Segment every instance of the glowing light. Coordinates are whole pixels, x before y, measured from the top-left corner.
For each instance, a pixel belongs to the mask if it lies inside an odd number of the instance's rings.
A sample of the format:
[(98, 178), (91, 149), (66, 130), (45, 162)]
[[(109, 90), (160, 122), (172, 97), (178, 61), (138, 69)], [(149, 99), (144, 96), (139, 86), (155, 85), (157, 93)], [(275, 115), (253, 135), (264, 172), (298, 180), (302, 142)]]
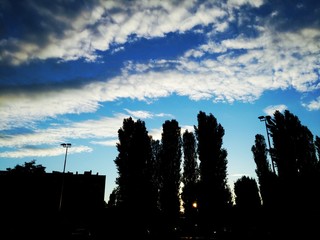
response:
[(193, 208), (197, 208), (197, 202), (193, 202), (192, 205)]

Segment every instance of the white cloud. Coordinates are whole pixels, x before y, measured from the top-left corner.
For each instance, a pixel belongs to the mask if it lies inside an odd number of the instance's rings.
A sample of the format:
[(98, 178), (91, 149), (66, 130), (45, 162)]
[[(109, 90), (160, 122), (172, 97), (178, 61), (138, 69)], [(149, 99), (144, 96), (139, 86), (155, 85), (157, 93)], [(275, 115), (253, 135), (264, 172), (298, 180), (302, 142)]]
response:
[(130, 115), (135, 118), (141, 119), (145, 119), (152, 118), (153, 116), (153, 114), (151, 112), (139, 110), (140, 111), (134, 111), (127, 109), (124, 110), (127, 111), (129, 115)]
[(248, 50), (258, 48), (265, 47), (265, 44), (269, 42), (270, 44), (270, 41), (266, 41), (266, 36), (263, 36), (255, 39), (247, 38), (246, 38), (242, 36), (232, 39), (229, 39), (222, 41), (221, 45), (223, 46), (225, 50), (228, 49), (244, 49)]
[(148, 131), (150, 133), (148, 134), (152, 136), (152, 139), (157, 140), (161, 140), (162, 134), (162, 128), (155, 128), (151, 129)]
[(81, 89), (68, 89), (64, 90), (59, 90), (45, 91), (42, 93), (26, 93), (17, 91), (13, 93), (3, 94), (0, 97), (2, 103), (0, 106), (0, 115), (3, 120), (0, 124), (0, 129), (7, 129), (13, 127), (20, 127), (31, 122), (49, 117), (55, 117), (59, 115), (67, 113), (76, 114), (87, 112), (93, 112), (97, 110), (99, 106), (98, 100), (93, 96), (89, 96), (90, 91), (81, 91)]
[[(317, 40), (320, 35), (320, 30), (304, 29), (295, 33), (282, 33), (272, 37), (272, 30), (265, 29), (258, 38), (244, 40), (240, 38), (231, 40), (233, 48), (223, 52), (227, 47), (224, 42), (213, 44), (209, 39), (208, 44), (199, 46), (195, 51), (200, 51), (207, 56), (194, 59), (195, 55), (187, 54), (183, 57), (168, 61), (164, 59), (148, 62), (144, 64), (131, 62), (124, 68), (122, 74), (104, 82), (93, 82), (79, 88), (64, 90), (53, 90), (46, 92), (4, 94), (0, 96), (1, 103), (0, 108), (0, 129), (7, 129), (26, 125), (50, 117), (55, 117), (66, 113), (77, 114), (96, 111), (102, 102), (113, 101), (122, 98), (128, 98), (146, 101), (168, 96), (174, 93), (181, 96), (186, 96), (194, 100), (211, 99), (215, 102), (223, 101), (231, 103), (235, 101), (251, 102), (259, 98), (264, 91), (269, 90), (293, 88), (301, 92), (313, 91), (319, 88), (317, 68), (320, 51)], [(219, 57), (210, 59), (210, 54), (216, 54), (215, 45), (219, 48)], [(153, 117), (146, 112), (140, 112), (140, 117)], [(239, 46), (246, 49), (240, 54), (236, 52)]]
[(301, 104), (307, 109), (307, 110), (312, 111), (320, 110), (320, 96), (318, 97), (314, 100), (313, 100), (306, 104), (306, 103)]
[[(52, 127), (44, 129), (37, 129), (30, 133), (25, 133), (10, 135), (3, 135), (0, 139), (0, 148), (5, 148), (12, 149), (17, 148), (21, 149), (16, 151), (11, 150), (0, 153), (0, 157), (10, 157), (14, 158), (23, 157), (31, 157), (35, 156), (39, 157), (48, 156), (54, 156), (62, 154), (60, 148), (50, 148), (46, 147), (40, 148), (34, 148), (31, 146), (47, 146), (60, 145), (60, 143), (65, 142), (72, 141), (72, 139), (86, 139), (84, 140), (92, 139), (89, 143), (106, 146), (116, 146), (118, 130), (122, 127), (124, 119), (129, 117), (129, 114), (118, 113), (111, 117), (104, 117), (97, 120), (88, 120), (80, 122), (67, 123), (62, 125), (56, 124)], [(145, 111), (130, 111), (135, 114), (135, 118), (139, 116), (144, 118), (167, 117), (172, 115), (163, 113), (157, 114)], [(91, 148), (82, 146), (72, 147), (71, 153), (91, 151)], [(128, 112), (131, 110), (124, 109)]]
[(119, 141), (118, 139), (110, 139), (112, 140), (100, 141), (91, 141), (92, 144), (100, 145), (109, 147), (112, 146), (110, 147), (115, 147), (116, 145)]
[(263, 110), (265, 114), (272, 116), (273, 116), (274, 113), (277, 109), (280, 112), (282, 112), (287, 109), (287, 106), (283, 104), (279, 104), (281, 105), (271, 105), (267, 107)]
[(239, 6), (247, 4), (252, 6), (255, 7), (259, 7), (263, 5), (264, 1), (265, 0), (228, 0), (228, 5), (232, 6), (236, 6), (240, 7)]
[[(33, 148), (24, 148), (14, 151), (9, 151), (1, 152), (0, 154), (0, 158), (13, 158), (34, 157), (47, 157), (58, 156), (62, 154), (63, 154), (60, 147), (56, 147), (54, 148), (37, 148), (39, 149)], [(86, 152), (91, 152), (92, 148), (85, 146), (74, 146), (68, 150), (69, 155), (70, 154)]]
[(74, 139), (85, 139), (92, 138), (96, 139), (111, 138), (117, 137), (117, 131), (122, 125), (124, 117), (125, 119), (129, 115), (122, 114), (118, 114), (113, 117), (106, 117), (96, 120), (89, 120), (81, 122), (77, 122), (64, 125), (58, 125), (52, 128), (42, 129), (38, 129), (31, 133), (24, 134), (20, 134), (8, 136), (4, 136), (0, 138), (0, 147), (19, 147), (41, 145), (47, 144), (52, 145), (58, 144), (67, 140)]
[(127, 109), (124, 109), (128, 114), (134, 118), (141, 119), (148, 119), (156, 117), (174, 117), (170, 114), (162, 113), (153, 113), (149, 111), (139, 110), (135, 111)]
[[(42, 31), (47, 31), (41, 39), (41, 43), (31, 42), (27, 38), (15, 39), (17, 38), (0, 39), (0, 52), (2, 59), (16, 65), (26, 62), (33, 59), (40, 59), (57, 58), (65, 61), (83, 58), (89, 61), (94, 61), (97, 59), (96, 50), (103, 51), (108, 50), (111, 44), (117, 43), (120, 44), (125, 43), (132, 36), (148, 38), (161, 37), (170, 32), (178, 32), (182, 33), (189, 30), (198, 25), (206, 26), (212, 24), (221, 28), (219, 19), (227, 14), (226, 11), (214, 4), (210, 4), (205, 2), (199, 5), (196, 1), (187, 1), (177, 3), (169, 1), (101, 1), (96, 4), (89, 7), (78, 5), (73, 14), (67, 15), (68, 10), (55, 11), (55, 8), (49, 8), (44, 5), (33, 2), (27, 13), (32, 14), (41, 14), (43, 23), (55, 24), (56, 28), (47, 27), (43, 27)], [(30, 27), (30, 35), (38, 36), (36, 31)], [(63, 9), (64, 5), (59, 7)]]
[(196, 133), (195, 132), (195, 130), (193, 125), (184, 125), (182, 126), (181, 127), (181, 134), (182, 136), (185, 131)]
[[(319, 74), (318, 70), (320, 50), (319, 42), (320, 30), (312, 28), (301, 28), (294, 32), (276, 32), (273, 28), (266, 26), (256, 27), (259, 33), (257, 37), (240, 36), (223, 40), (217, 43), (215, 38), (210, 38), (202, 45), (187, 51), (179, 58), (167, 60), (163, 59), (140, 63), (129, 61), (123, 69), (121, 74), (105, 81), (93, 82), (78, 88), (60, 89), (33, 93), (20, 91), (12, 93), (2, 93), (0, 97), (0, 130), (27, 126), (37, 121), (56, 117), (67, 113), (76, 114), (96, 112), (102, 102), (113, 101), (123, 98), (129, 98), (147, 101), (176, 94), (182, 96), (186, 96), (193, 100), (210, 99), (215, 102), (232, 102), (237, 101), (250, 102), (259, 98), (264, 91), (271, 90), (292, 88), (301, 92), (314, 91), (319, 89)], [(104, 44), (125, 41), (130, 33), (134, 32), (140, 36), (149, 37), (160, 36), (170, 31), (184, 31), (186, 25), (205, 24), (211, 19), (218, 19), (223, 13), (214, 13), (214, 16), (208, 17), (208, 11), (216, 5), (204, 5), (195, 9), (192, 2), (185, 2), (180, 7), (166, 1), (139, 5), (137, 2), (130, 2), (129, 6), (125, 9), (121, 2), (108, 2), (93, 13), (92, 19), (88, 16), (75, 22), (76, 27), (83, 26), (87, 23), (95, 23), (99, 20), (99, 27), (108, 22), (111, 26), (104, 31), (116, 31), (111, 35), (114, 39), (109, 41), (104, 39)], [(154, 117), (148, 112), (137, 112), (129, 110), (133, 116), (144, 118)], [(311, 110), (318, 108), (318, 100), (303, 105)], [(250, 3), (259, 7), (262, 1), (240, 1), (241, 4)], [(148, 23), (148, 18), (153, 18), (155, 13), (159, 19), (158, 23), (152, 22)], [(101, 19), (105, 10), (111, 14)], [(159, 24), (160, 28), (152, 28), (153, 24)], [(28, 44), (28, 49), (33, 52), (33, 46)], [(127, 29), (115, 28), (126, 25)], [(144, 18), (139, 10), (144, 9)], [(140, 25), (135, 24), (138, 20), (142, 21)], [(198, 13), (197, 17), (193, 16), (192, 12)], [(148, 26), (139, 28), (142, 23)], [(165, 17), (164, 21), (160, 21), (161, 17)], [(128, 13), (133, 13), (132, 19)], [(175, 25), (178, 21), (181, 25)]]
[(246, 173), (237, 173), (229, 175), (232, 177), (236, 177), (239, 178), (245, 176), (251, 177), (250, 176), (250, 175)]

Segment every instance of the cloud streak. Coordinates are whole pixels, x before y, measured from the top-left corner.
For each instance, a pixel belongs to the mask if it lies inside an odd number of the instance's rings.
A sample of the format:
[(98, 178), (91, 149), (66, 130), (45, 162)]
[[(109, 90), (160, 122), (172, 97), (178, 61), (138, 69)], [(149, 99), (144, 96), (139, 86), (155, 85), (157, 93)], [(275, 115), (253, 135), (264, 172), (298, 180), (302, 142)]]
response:
[[(59, 126), (53, 128), (33, 130), (32, 126), (42, 121), (68, 114), (94, 113), (100, 108), (102, 103), (116, 101), (123, 98), (150, 101), (175, 94), (188, 97), (193, 100), (209, 99), (215, 102), (252, 102), (258, 99), (264, 91), (291, 88), (303, 93), (316, 92), (320, 87), (319, 77), (320, 33), (315, 16), (316, 10), (312, 11), (309, 25), (300, 24), (293, 29), (282, 30), (287, 21), (274, 21), (284, 15), (284, 9), (275, 7), (268, 15), (252, 17), (249, 13), (245, 16), (241, 12), (241, 7), (260, 8), (270, 5), (269, 1), (255, 0), (236, 1), (230, 0), (219, 3), (188, 1), (171, 2), (167, 1), (89, 1), (74, 8), (67, 2), (61, 3), (55, 2), (49, 7), (39, 1), (31, 1), (27, 7), (22, 1), (14, 6), (7, 0), (0, 7), (6, 13), (0, 16), (3, 20), (11, 16), (20, 16), (16, 19), (12, 19), (12, 24), (17, 23), (17, 32), (12, 32), (10, 26), (3, 27), (7, 37), (0, 38), (0, 64), (22, 65), (33, 60), (43, 60), (54, 58), (65, 62), (82, 58), (88, 61), (97, 61), (97, 50), (104, 51), (110, 49), (112, 54), (125, 51), (125, 44), (143, 38), (147, 39), (163, 37), (170, 33), (182, 35), (189, 31), (200, 32), (205, 36), (203, 42), (196, 47), (188, 48), (179, 56), (168, 59), (164, 58), (140, 61), (129, 60), (125, 62), (120, 74), (98, 81), (94, 80), (66, 88), (61, 85), (53, 88), (15, 89), (0, 90), (0, 132), (20, 128), (31, 129), (33, 133), (7, 136), (3, 132), (0, 139), (0, 146), (13, 147), (42, 144), (54, 145), (70, 138), (86, 139), (91, 137), (92, 143), (108, 145), (114, 143), (115, 131), (121, 126), (124, 116), (131, 116), (144, 119), (160, 117), (174, 117), (161, 113), (125, 109), (126, 113), (109, 118), (73, 123), (67, 127)], [(319, 97), (301, 105), (312, 112), (320, 109)], [(227, 33), (233, 31), (232, 26), (240, 31), (244, 27), (250, 28), (250, 34), (241, 33), (234, 36)], [(297, 12), (308, 6), (294, 4), (290, 7)], [(154, 129), (155, 136), (159, 136), (159, 130)]]
[(266, 112), (264, 113), (270, 116), (274, 116), (273, 115), (275, 112), (276, 111), (282, 112), (287, 109), (287, 106), (283, 104), (279, 104), (281, 105), (271, 105), (267, 107), (262, 111)]
[(76, 122), (64, 125), (57, 125), (57, 126), (45, 129), (37, 129), (30, 133), (12, 135), (8, 136), (2, 136), (0, 139), (0, 147), (17, 147), (34, 146), (38, 145), (43, 144), (53, 145), (61, 143), (71, 139), (84, 139), (93, 138), (95, 139), (112, 138), (116, 137), (117, 131), (122, 125), (123, 119), (129, 116), (124, 114), (118, 114), (113, 117), (106, 117), (96, 120), (88, 120), (80, 122)]
[[(9, 151), (1, 152), (0, 154), (0, 158), (14, 158), (35, 157), (50, 157), (62, 155), (61, 147), (57, 147), (55, 148), (37, 148), (39, 149), (31, 148), (24, 148), (14, 151)], [(92, 152), (93, 149), (87, 146), (74, 146), (68, 151), (70, 155), (71, 154), (87, 152)]]
[[(85, 120), (87, 121), (69, 123), (62, 125), (58, 124), (53, 127), (42, 129), (37, 129), (27, 133), (4, 135), (0, 137), (0, 148), (5, 148), (12, 149), (16, 148), (20, 150), (12, 151), (10, 150), (0, 153), (0, 157), (14, 158), (54, 156), (61, 155), (61, 148), (53, 147), (58, 145), (63, 142), (73, 141), (71, 140), (76, 139), (92, 140), (89, 142), (94, 145), (115, 146), (117, 139), (117, 132), (122, 126), (124, 118), (132, 117), (136, 120), (137, 119), (145, 120), (151, 117), (155, 118), (159, 117), (170, 116), (169, 114), (161, 113), (155, 114), (151, 112), (139, 110), (134, 111), (125, 108), (125, 111), (132, 114), (118, 113), (111, 117), (105, 117), (95, 120)], [(72, 146), (72, 153), (91, 152), (93, 148), (86, 146)]]
[[(0, 129), (9, 129), (15, 127), (22, 127), (36, 121), (59, 116), (67, 113), (72, 114), (89, 113), (96, 112), (102, 102), (115, 101), (122, 98), (128, 98), (146, 101), (168, 96), (175, 94), (188, 97), (193, 100), (211, 99), (215, 102), (227, 102), (231, 103), (235, 101), (250, 102), (257, 100), (265, 90), (272, 90), (293, 88), (301, 92), (311, 92), (320, 88), (318, 71), (320, 48), (318, 41), (320, 37), (320, 30), (314, 29), (303, 29), (299, 32), (278, 34), (274, 38), (270, 29), (263, 29), (257, 38), (248, 38), (242, 37), (224, 40), (213, 45), (211, 40), (195, 49), (190, 49), (182, 56), (174, 60), (167, 60), (163, 59), (150, 61), (145, 64), (131, 62), (122, 69), (122, 74), (106, 81), (92, 82), (79, 87), (66, 89), (60, 88), (44, 91), (4, 93), (0, 96), (0, 116), (2, 120), (0, 124)], [(305, 105), (309, 110), (317, 110), (318, 99)], [(130, 114), (147, 117), (153, 117), (144, 112), (131, 112)], [(211, 54), (216, 54), (220, 52), (216, 58), (212, 58)], [(216, 52), (214, 46), (218, 46)]]
[(25, 34), (17, 36), (9, 31), (11, 30), (5, 27), (8, 37), (0, 39), (0, 54), (2, 61), (10, 64), (17, 65), (36, 59), (44, 60), (50, 58), (56, 58), (66, 61), (82, 58), (88, 61), (95, 61), (98, 57), (96, 50), (105, 51), (115, 44), (122, 44), (133, 38), (146, 38), (161, 37), (170, 32), (185, 32), (198, 25), (219, 25), (226, 12), (218, 6), (209, 2), (204, 2), (200, 5), (195, 1), (116, 1), (89, 1), (78, 3), (54, 1), (49, 6), (40, 1), (29, 1), (28, 4), (22, 3), (14, 5), (8, 0), (1, 5), (2, 11), (7, 13), (3, 16), (4, 20), (21, 13), (22, 17), (16, 19)]

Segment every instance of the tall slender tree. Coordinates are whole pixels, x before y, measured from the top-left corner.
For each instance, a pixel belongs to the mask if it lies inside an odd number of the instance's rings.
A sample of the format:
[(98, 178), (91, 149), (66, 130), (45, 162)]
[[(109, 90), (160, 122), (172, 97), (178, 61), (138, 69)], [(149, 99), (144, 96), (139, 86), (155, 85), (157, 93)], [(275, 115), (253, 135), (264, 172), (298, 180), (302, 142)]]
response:
[(254, 160), (256, 164), (256, 172), (258, 179), (261, 197), (263, 202), (263, 205), (269, 208), (273, 207), (276, 202), (276, 180), (277, 176), (275, 174), (271, 169), (270, 164), (267, 158), (267, 149), (264, 136), (258, 133), (255, 137), (255, 145), (252, 146), (251, 150), (253, 154)]
[(222, 224), (227, 210), (232, 205), (231, 196), (231, 192), (227, 182), (227, 151), (222, 146), (223, 143), (224, 129), (221, 124), (218, 123), (216, 118), (211, 114), (208, 115), (204, 112), (200, 111), (197, 117), (198, 121), (198, 127), (195, 126), (195, 131), (198, 143), (198, 154), (200, 162), (200, 179), (199, 210), (202, 220), (204, 231), (209, 231), (208, 227), (213, 224), (218, 227)]
[(152, 139), (151, 141), (152, 155), (152, 162), (151, 166), (152, 170), (152, 181), (154, 188), (155, 193), (155, 197), (157, 204), (157, 209), (158, 211), (160, 207), (159, 202), (159, 194), (161, 181), (160, 174), (160, 165), (161, 161), (160, 161), (162, 149), (162, 146), (160, 140), (156, 140)]
[(273, 118), (268, 119), (268, 126), (270, 130), (274, 145), (273, 151), (273, 155), (275, 158), (278, 170), (278, 176), (290, 181), (300, 175), (309, 174), (309, 171), (313, 171), (317, 161), (314, 143), (313, 135), (307, 127), (302, 125), (298, 117), (290, 112), (289, 110), (285, 110), (283, 114), (276, 110)]
[(183, 152), (184, 154), (183, 169), (182, 184), (183, 182), (182, 197), (185, 217), (189, 220), (195, 215), (197, 200), (197, 185), (199, 176), (199, 172), (197, 160), (196, 144), (196, 140), (193, 132), (186, 130), (183, 134)]
[(319, 164), (320, 160), (320, 137), (316, 136), (315, 139), (315, 146), (317, 154), (318, 162)]
[(300, 230), (294, 235), (305, 234), (311, 230), (312, 221), (306, 213), (319, 213), (320, 187), (318, 164), (316, 154), (315, 144), (312, 133), (306, 126), (302, 125), (298, 117), (290, 112), (288, 109), (283, 112), (275, 111), (272, 118), (268, 118), (267, 125), (270, 131), (273, 141), (273, 146), (272, 151), (277, 167), (278, 173), (279, 199), (278, 201), (281, 207), (278, 213), (282, 213), (283, 217), (279, 222), (287, 221), (287, 225)]
[(119, 140), (117, 147), (119, 153), (115, 160), (119, 175), (115, 182), (118, 184), (117, 199), (117, 204), (128, 212), (135, 214), (139, 214), (140, 217), (148, 217), (154, 210), (156, 206), (156, 202), (152, 180), (152, 175), (151, 160), (152, 156), (151, 145), (151, 139), (146, 129), (144, 122), (140, 120), (134, 121), (131, 117), (123, 120), (123, 128), (120, 128), (118, 132)]
[(161, 151), (160, 164), (160, 189), (159, 193), (160, 207), (164, 217), (166, 222), (171, 226), (177, 223), (179, 217), (180, 211), (180, 199), (179, 192), (181, 180), (181, 145), (181, 130), (177, 121), (175, 120), (167, 120), (163, 125), (163, 129), (161, 143), (162, 147)]

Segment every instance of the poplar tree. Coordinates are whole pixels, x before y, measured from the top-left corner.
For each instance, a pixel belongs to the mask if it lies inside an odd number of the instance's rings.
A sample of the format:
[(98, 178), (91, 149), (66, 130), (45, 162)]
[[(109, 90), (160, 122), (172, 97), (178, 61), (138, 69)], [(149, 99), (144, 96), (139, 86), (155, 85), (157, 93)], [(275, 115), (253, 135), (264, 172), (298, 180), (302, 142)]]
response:
[(183, 173), (182, 180), (183, 186), (182, 193), (182, 197), (185, 217), (189, 220), (194, 217), (197, 205), (197, 190), (197, 185), (199, 176), (199, 172), (197, 160), (196, 144), (196, 140), (193, 132), (186, 130), (183, 134), (183, 153), (184, 157), (183, 166)]
[(160, 174), (160, 189), (159, 193), (160, 209), (164, 217), (166, 222), (171, 226), (176, 224), (178, 220), (180, 212), (180, 197), (179, 192), (181, 180), (181, 145), (181, 131), (178, 122), (175, 120), (167, 120), (163, 125), (163, 129), (161, 143), (162, 147), (160, 157), (160, 164), (159, 168)]
[(135, 121), (131, 118), (124, 119), (122, 128), (118, 129), (119, 143), (117, 144), (118, 154), (115, 160), (115, 163), (118, 171), (118, 175), (116, 182), (118, 185), (117, 192), (117, 205), (129, 212), (136, 214), (140, 214), (140, 217), (144, 216), (146, 217), (153, 212), (156, 206), (156, 203), (152, 181), (152, 165), (151, 160), (152, 156), (151, 145), (151, 139), (146, 129), (144, 121), (139, 120)]
[(277, 166), (279, 177), (288, 181), (296, 179), (297, 176), (308, 175), (314, 170), (317, 163), (316, 153), (313, 136), (310, 130), (306, 126), (302, 125), (298, 117), (290, 112), (289, 110), (285, 110), (284, 113), (275, 110), (274, 116), (268, 120), (268, 127), (270, 130), (274, 146), (273, 153)]
[(218, 123), (216, 118), (211, 114), (208, 115), (204, 112), (200, 111), (197, 117), (198, 121), (198, 125), (195, 129), (198, 145), (198, 155), (200, 163), (200, 191), (198, 205), (204, 231), (211, 231), (209, 227), (213, 224), (217, 228), (224, 224), (225, 217), (228, 209), (232, 204), (231, 197), (231, 192), (227, 182), (227, 151), (222, 147), (223, 143), (224, 129), (221, 124)]
[[(286, 225), (293, 229), (297, 229), (294, 236), (298, 238), (300, 233), (302, 238), (309, 238), (305, 235), (315, 231), (313, 220), (320, 211), (319, 207), (320, 193), (319, 189), (320, 185), (319, 176), (319, 163), (316, 154), (316, 144), (313, 135), (309, 129), (300, 122), (299, 118), (288, 110), (286, 110), (282, 113), (276, 110), (272, 118), (268, 118), (267, 125), (270, 131), (273, 142), (272, 154), (276, 164), (278, 172), (278, 178), (279, 196), (278, 200), (280, 208), (277, 209), (279, 216), (283, 216), (277, 218), (278, 223), (282, 223), (286, 220)], [(288, 229), (280, 229), (283, 234), (287, 234)], [(310, 213), (315, 213), (314, 217), (310, 217)]]
[(277, 190), (276, 179), (277, 177), (274, 172), (272, 172), (270, 165), (267, 158), (267, 149), (264, 136), (258, 133), (255, 137), (255, 143), (251, 148), (256, 166), (256, 172), (258, 179), (260, 192), (263, 204), (265, 206), (269, 208), (274, 207), (277, 200), (276, 194), (277, 194), (276, 188)]

